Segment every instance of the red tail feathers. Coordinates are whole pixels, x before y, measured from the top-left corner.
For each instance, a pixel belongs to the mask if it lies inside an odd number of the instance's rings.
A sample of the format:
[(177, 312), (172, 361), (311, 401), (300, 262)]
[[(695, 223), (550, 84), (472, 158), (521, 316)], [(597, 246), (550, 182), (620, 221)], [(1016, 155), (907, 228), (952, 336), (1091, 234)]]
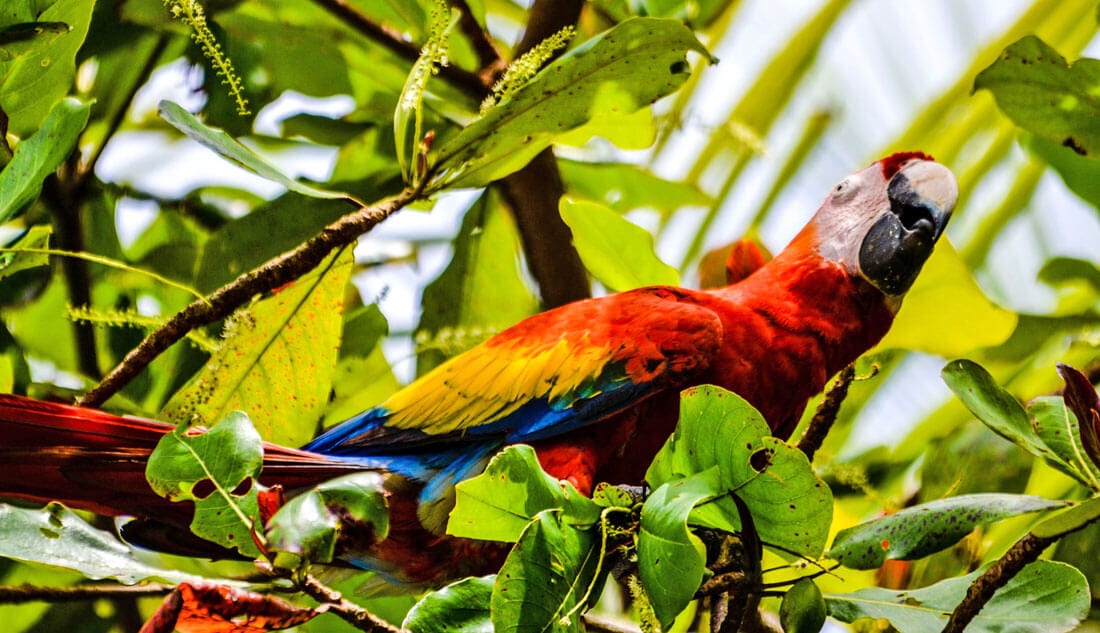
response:
[[(170, 520), (179, 516), (185, 526), (190, 519), (191, 509), (188, 504), (172, 503), (154, 493), (145, 479), (145, 463), (161, 437), (173, 429), (171, 425), (148, 419), (118, 416), (97, 410), (34, 400), (9, 394), (0, 394), (0, 496), (43, 502), (59, 501), (69, 506), (111, 516), (129, 515)], [(288, 489), (304, 488), (358, 469), (353, 465), (330, 460), (321, 455), (265, 443), (261, 482), (267, 485), (279, 484)]]

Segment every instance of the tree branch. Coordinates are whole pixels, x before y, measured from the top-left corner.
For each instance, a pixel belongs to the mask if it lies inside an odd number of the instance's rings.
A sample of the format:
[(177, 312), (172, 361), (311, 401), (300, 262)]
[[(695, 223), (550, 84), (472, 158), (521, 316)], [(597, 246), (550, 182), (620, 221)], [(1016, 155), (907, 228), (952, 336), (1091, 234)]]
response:
[(586, 271), (572, 242), (572, 234), (559, 215), (558, 204), (565, 191), (555, 157), (550, 149), (545, 149), (522, 169), (505, 178), (501, 184), (505, 198), (514, 215), (529, 268), (538, 286), (544, 307), (550, 308), (588, 297), (590, 293)]
[(798, 443), (797, 448), (805, 453), (808, 459), (812, 462), (815, 453), (819, 449), (835, 421), (841, 405), (846, 397), (850, 385), (854, 379), (855, 373), (854, 365), (850, 364), (839, 373), (836, 380), (826, 394)]
[(952, 613), (942, 633), (962, 633), (967, 626), (993, 596), (995, 592), (1006, 584), (1027, 565), (1037, 560), (1040, 554), (1048, 547), (1057, 541), (1057, 537), (1046, 538), (1038, 537), (1029, 532), (1018, 541), (984, 573), (971, 584), (965, 597)]
[(141, 585), (89, 584), (55, 587), (43, 587), (24, 584), (0, 586), (0, 604), (20, 604), (30, 602), (47, 602), (52, 603), (97, 600), (123, 596), (134, 597), (166, 595), (174, 589), (172, 585), (153, 584)]
[[(42, 197), (53, 217), (55, 241), (59, 249), (74, 252), (85, 252), (85, 235), (82, 214), (87, 186), (79, 177), (80, 150), (76, 147), (56, 173), (45, 180)], [(91, 303), (91, 273), (87, 262), (77, 258), (64, 258), (60, 263), (68, 293), (68, 301), (74, 308), (88, 308)], [(73, 321), (72, 325), (78, 371), (93, 379), (101, 375), (99, 366), (94, 326), (86, 322)]]
[[(504, 179), (503, 190), (509, 205), (513, 211), (532, 275), (538, 285), (544, 307), (550, 308), (590, 296), (590, 288), (586, 271), (572, 243), (572, 234), (560, 217), (558, 203), (565, 190), (552, 149), (546, 149), (521, 170)], [(536, 0), (530, 9), (527, 27), (513, 54), (518, 57), (563, 28), (577, 23), (583, 4), (583, 0)]]
[(291, 577), (296, 585), (305, 593), (322, 604), (327, 606), (327, 610), (340, 617), (353, 626), (367, 633), (408, 633), (403, 629), (395, 626), (379, 618), (360, 606), (346, 599), (338, 592), (324, 584), (310, 574), (304, 574)]
[(205, 299), (194, 301), (149, 335), (135, 348), (94, 388), (77, 401), (82, 406), (98, 406), (120, 389), (160, 354), (195, 328), (220, 320), (258, 294), (270, 291), (299, 277), (315, 267), (332, 251), (353, 242), (362, 234), (419, 197), (419, 188), (407, 188), (398, 195), (375, 206), (363, 207), (323, 228), (317, 235), (295, 248), (242, 275), (215, 291)]
[(473, 48), (478, 57), (481, 69), (479, 73), (483, 86), (490, 87), (499, 73), (503, 72), (506, 64), (503, 58), (489, 34), (483, 29), (474, 16), (467, 0), (450, 0), (450, 4), (461, 12), (459, 26), (470, 41)]

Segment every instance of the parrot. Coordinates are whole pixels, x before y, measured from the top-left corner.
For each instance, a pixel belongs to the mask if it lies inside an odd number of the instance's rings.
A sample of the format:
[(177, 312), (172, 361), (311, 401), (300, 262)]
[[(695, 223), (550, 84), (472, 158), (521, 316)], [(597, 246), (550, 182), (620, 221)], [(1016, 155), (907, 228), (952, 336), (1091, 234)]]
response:
[[(511, 444), (530, 445), (544, 471), (588, 496), (598, 483), (641, 485), (648, 465), (676, 427), (681, 390), (710, 383), (739, 394), (762, 414), (774, 435), (785, 440), (793, 433), (810, 398), (822, 391), (830, 377), (876, 345), (885, 333), (954, 211), (959, 188), (952, 172), (923, 152), (894, 152), (843, 179), (830, 190), (819, 209), (779, 254), (731, 277), (733, 283), (706, 291), (670, 286), (645, 287), (570, 303), (527, 318), (432, 369), (378, 405), (329, 428), (300, 449), (266, 444), (260, 482), (294, 492), (349, 472), (382, 472), (391, 529), (381, 541), (363, 537), (339, 555), (346, 564), (376, 571), (398, 584), (439, 585), (458, 577), (495, 572), (507, 551), (506, 544), (451, 537), (445, 531), (458, 483), (482, 473), (492, 457)], [(110, 516), (132, 516), (151, 524), (188, 525), (187, 504), (171, 503), (153, 493), (144, 479), (144, 462), (160, 438), (174, 427), (160, 422), (5, 394), (0, 399), (0, 496), (44, 502), (52, 500)]]

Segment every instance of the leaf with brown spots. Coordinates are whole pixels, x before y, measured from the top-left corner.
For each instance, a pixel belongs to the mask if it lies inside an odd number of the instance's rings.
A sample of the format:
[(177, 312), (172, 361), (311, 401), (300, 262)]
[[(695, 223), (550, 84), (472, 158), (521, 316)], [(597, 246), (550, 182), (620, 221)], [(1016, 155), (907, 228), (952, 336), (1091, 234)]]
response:
[(1078, 154), (1095, 158), (1100, 154), (1100, 87), (1100, 60), (1084, 58), (1070, 64), (1056, 51), (1036, 36), (1030, 34), (1007, 47), (996, 61), (975, 77), (974, 90), (987, 89), (992, 92), (1001, 110), (1018, 125), (1042, 137), (1071, 149)]
[(1067, 502), (1050, 500), (1033, 496), (989, 493), (957, 496), (938, 500), (916, 506), (843, 530), (837, 534), (828, 556), (837, 560), (847, 567), (858, 569), (873, 569), (879, 567), (888, 559), (912, 560), (923, 557), (951, 546), (978, 526), (1022, 514), (1065, 507)]

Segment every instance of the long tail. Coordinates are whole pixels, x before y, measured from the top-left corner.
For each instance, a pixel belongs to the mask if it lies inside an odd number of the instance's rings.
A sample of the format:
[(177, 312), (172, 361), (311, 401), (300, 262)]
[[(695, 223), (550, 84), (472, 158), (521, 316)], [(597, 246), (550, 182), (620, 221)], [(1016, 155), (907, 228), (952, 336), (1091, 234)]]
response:
[[(68, 506), (110, 516), (128, 515), (139, 518), (122, 527), (126, 540), (159, 550), (202, 557), (232, 556), (231, 552), (192, 536), (186, 527), (191, 521), (193, 506), (189, 503), (172, 503), (153, 492), (145, 478), (146, 461), (160, 439), (174, 428), (169, 424), (143, 418), (123, 417), (92, 409), (34, 400), (9, 394), (0, 394), (0, 496), (40, 502), (59, 501)], [(342, 555), (344, 562), (381, 572), (394, 582), (435, 586), (459, 576), (491, 573), (499, 567), (508, 548), (503, 544), (458, 539), (429, 532), (418, 522), (417, 511), (421, 484), (396, 475), (385, 480), (390, 517), (390, 533), (384, 541), (357, 541), (357, 535), (348, 535), (350, 549)], [(259, 481), (268, 486), (279, 484), (289, 491), (310, 487), (331, 478), (364, 469), (365, 465), (338, 460), (325, 455), (264, 443), (264, 465)]]
[[(41, 502), (59, 501), (69, 506), (111, 516), (126, 515), (161, 518), (179, 516), (190, 519), (190, 508), (167, 500), (154, 493), (145, 479), (145, 462), (160, 439), (174, 428), (170, 425), (149, 419), (119, 416), (93, 409), (40, 401), (9, 394), (0, 394), (0, 496)], [(266, 485), (280, 484), (287, 489), (303, 488), (362, 468), (317, 454), (264, 443), (264, 468), (259, 480)]]

